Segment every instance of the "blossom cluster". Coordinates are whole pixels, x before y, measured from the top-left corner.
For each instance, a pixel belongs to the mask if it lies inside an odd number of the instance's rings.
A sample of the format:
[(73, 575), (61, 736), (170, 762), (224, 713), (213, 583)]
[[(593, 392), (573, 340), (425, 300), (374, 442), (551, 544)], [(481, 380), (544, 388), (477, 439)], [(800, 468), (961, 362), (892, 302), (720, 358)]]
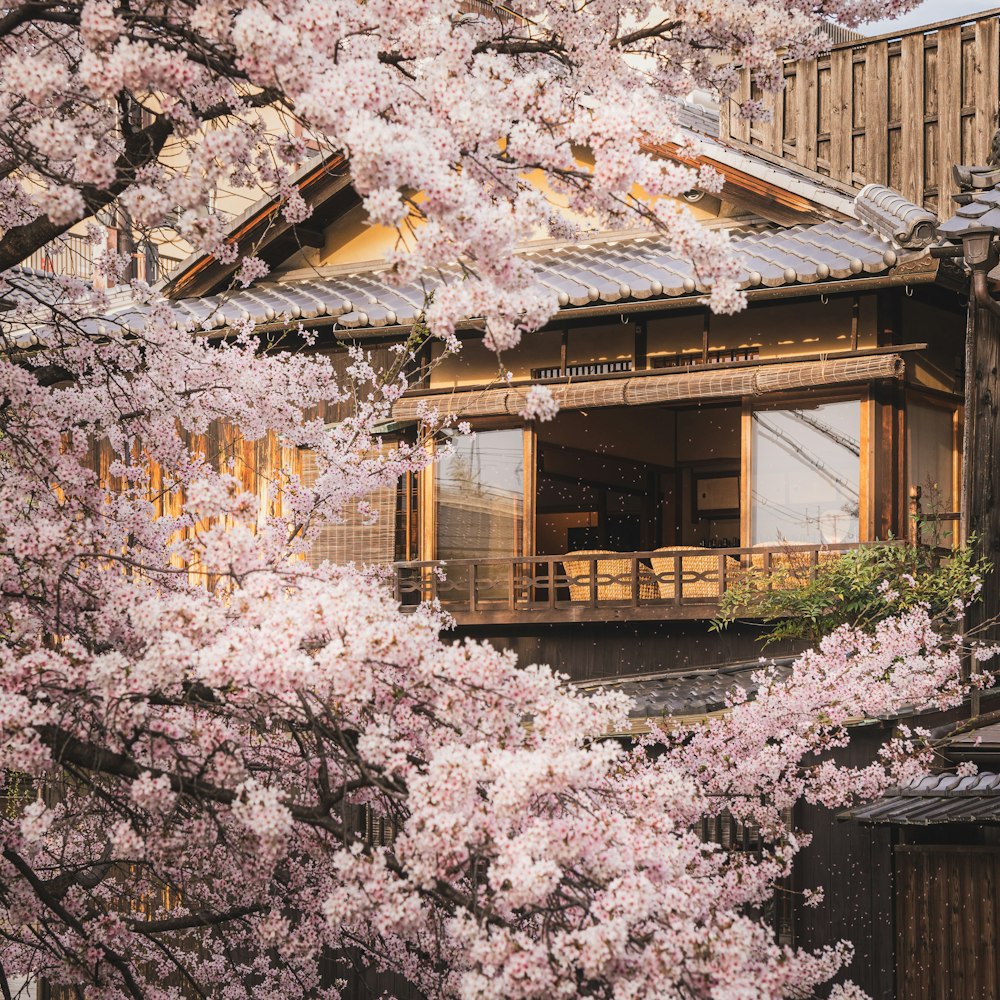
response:
[[(782, 948), (754, 915), (807, 839), (780, 824), (781, 810), (802, 798), (834, 807), (876, 793), (921, 767), (922, 733), (903, 733), (864, 769), (835, 763), (853, 720), (954, 703), (964, 694), (958, 637), (938, 634), (922, 607), (885, 621), (871, 634), (845, 627), (799, 658), (789, 675), (762, 665), (756, 699), (734, 699), (728, 714), (703, 726), (666, 730), (628, 747), (602, 735), (627, 730), (629, 701), (615, 692), (586, 696), (549, 671), (477, 642), (448, 642), (444, 617), (432, 606), (404, 615), (381, 578), (301, 559), (315, 531), (376, 490), (428, 462), (421, 441), (389, 445), (374, 433), (402, 389), (399, 371), (357, 348), (345, 356), (263, 351), (249, 335), (214, 345), (155, 307), (141, 334), (55, 327), (28, 363), (0, 362), (0, 388), (6, 401), (0, 438), (0, 589), (6, 639), (0, 646), (0, 764), (12, 805), (0, 820), (4, 969), (57, 983), (86, 983), (105, 998), (153, 995), (177, 970), (215, 996), (339, 996), (323, 956), (343, 953), (404, 976), (427, 996), (528, 999), (576, 994), (581, 981), (614, 995), (773, 998), (810, 992), (850, 961), (848, 945), (813, 953)], [(697, 837), (698, 819), (723, 809), (762, 828), (767, 845), (760, 857), (724, 852)], [(256, 448), (312, 450), (318, 473), (308, 485), (289, 468), (246, 478)], [(323, 404), (354, 408), (333, 427), (314, 415)], [(373, 817), (393, 834), (390, 844), (366, 835)]]
[[(402, 240), (394, 264), (400, 279), (460, 263), (459, 276), (437, 295), (426, 318), (434, 333), (447, 339), (462, 318), (482, 317), (491, 347), (508, 348), (556, 310), (556, 291), (538, 286), (514, 250), (527, 239), (641, 225), (663, 230), (693, 265), (714, 309), (731, 312), (743, 305), (739, 274), (723, 237), (698, 226), (679, 195), (695, 187), (715, 189), (720, 179), (649, 152), (668, 141), (690, 146), (678, 124), (678, 102), (695, 90), (715, 91), (728, 100), (744, 66), (764, 92), (783, 85), (782, 58), (817, 52), (819, 17), (849, 25), (908, 9), (915, 0), (680, 0), (632, 3), (598, 0), (581, 5), (539, 0), (467, 14), (452, 0), (325, 0), (257, 0), (253, 3), (61, 0), (56, 14), (27, 0), (8, 4), (0, 50), (0, 152), (5, 164), (0, 233), (26, 223), (47, 240), (103, 206), (127, 210), (130, 223), (143, 229), (169, 225), (194, 246), (229, 263), (248, 253), (236, 280), (247, 285), (267, 270), (252, 248), (229, 238), (215, 206), (219, 191), (279, 192), (285, 221), (301, 223), (310, 211), (292, 179), (311, 148), (348, 156), (353, 183), (372, 222), (399, 229)], [(0, 270), (20, 262), (18, 243), (0, 241)], [(740, 114), (760, 119), (764, 107), (757, 100), (741, 102)]]

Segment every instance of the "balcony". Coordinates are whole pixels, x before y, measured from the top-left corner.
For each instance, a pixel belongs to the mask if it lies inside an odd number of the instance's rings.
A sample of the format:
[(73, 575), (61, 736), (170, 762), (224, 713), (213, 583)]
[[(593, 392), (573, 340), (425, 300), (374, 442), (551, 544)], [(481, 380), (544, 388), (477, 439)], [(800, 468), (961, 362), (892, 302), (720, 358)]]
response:
[[(103, 249), (94, 246), (87, 237), (71, 232), (34, 251), (22, 264), (36, 271), (55, 275), (77, 277), (87, 281), (95, 280), (95, 257)], [(147, 241), (140, 246), (127, 251), (133, 260), (125, 278), (145, 280), (151, 284), (171, 274), (181, 263), (181, 259), (164, 254), (159, 247)]]
[(643, 552), (586, 551), (557, 555), (399, 562), (394, 564), (394, 594), (405, 610), (411, 610), (424, 601), (437, 600), (461, 625), (674, 620), (709, 620), (716, 615), (720, 598), (735, 583), (752, 574), (763, 587), (793, 587), (814, 578), (818, 566), (859, 545), (855, 543), (816, 545), (774, 545), (717, 549), (674, 547)]

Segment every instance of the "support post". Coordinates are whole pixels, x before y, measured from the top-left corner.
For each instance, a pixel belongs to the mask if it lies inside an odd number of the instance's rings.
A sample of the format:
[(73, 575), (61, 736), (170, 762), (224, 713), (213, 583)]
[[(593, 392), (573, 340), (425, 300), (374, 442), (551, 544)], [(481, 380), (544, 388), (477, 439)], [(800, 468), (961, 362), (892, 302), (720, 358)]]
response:
[[(992, 562), (993, 570), (984, 581), (980, 601), (971, 609), (969, 626), (974, 628), (983, 626), (1000, 614), (1000, 452), (1000, 316), (979, 304), (976, 296), (971, 296), (969, 306), (966, 349), (965, 430), (963, 445), (963, 485), (962, 524), (964, 537), (975, 536), (975, 554)], [(985, 634), (993, 639), (999, 634), (995, 626)]]

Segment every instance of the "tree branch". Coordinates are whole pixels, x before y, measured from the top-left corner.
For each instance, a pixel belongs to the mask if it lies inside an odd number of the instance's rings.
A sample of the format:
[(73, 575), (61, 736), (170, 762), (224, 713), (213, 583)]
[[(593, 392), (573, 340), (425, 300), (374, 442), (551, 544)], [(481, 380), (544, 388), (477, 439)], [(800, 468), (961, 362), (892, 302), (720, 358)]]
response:
[(238, 907), (215, 914), (193, 914), (186, 916), (154, 921), (130, 920), (126, 922), (130, 929), (139, 933), (149, 935), (203, 927), (214, 926), (265, 911), (262, 903)]

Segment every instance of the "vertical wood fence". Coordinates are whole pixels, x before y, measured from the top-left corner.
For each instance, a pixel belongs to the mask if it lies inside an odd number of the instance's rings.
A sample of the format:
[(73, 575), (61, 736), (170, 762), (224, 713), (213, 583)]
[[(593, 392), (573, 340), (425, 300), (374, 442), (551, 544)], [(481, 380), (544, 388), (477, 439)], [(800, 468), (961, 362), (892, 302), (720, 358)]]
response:
[(899, 1000), (996, 1000), (1000, 994), (1000, 951), (997, 940), (1000, 911), (1000, 852), (995, 847), (902, 845), (896, 849), (896, 995)]
[[(951, 195), (956, 192), (950, 171), (954, 163), (985, 164), (997, 125), (1000, 94), (1000, 9), (986, 14), (951, 20), (901, 33), (835, 44), (817, 59), (786, 63), (784, 92), (763, 95), (745, 70), (739, 90), (721, 110), (720, 137), (751, 146), (854, 187), (872, 183), (886, 184), (944, 218), (952, 213)], [(738, 103), (749, 98), (761, 99), (772, 112), (772, 121), (751, 124), (738, 118)]]

